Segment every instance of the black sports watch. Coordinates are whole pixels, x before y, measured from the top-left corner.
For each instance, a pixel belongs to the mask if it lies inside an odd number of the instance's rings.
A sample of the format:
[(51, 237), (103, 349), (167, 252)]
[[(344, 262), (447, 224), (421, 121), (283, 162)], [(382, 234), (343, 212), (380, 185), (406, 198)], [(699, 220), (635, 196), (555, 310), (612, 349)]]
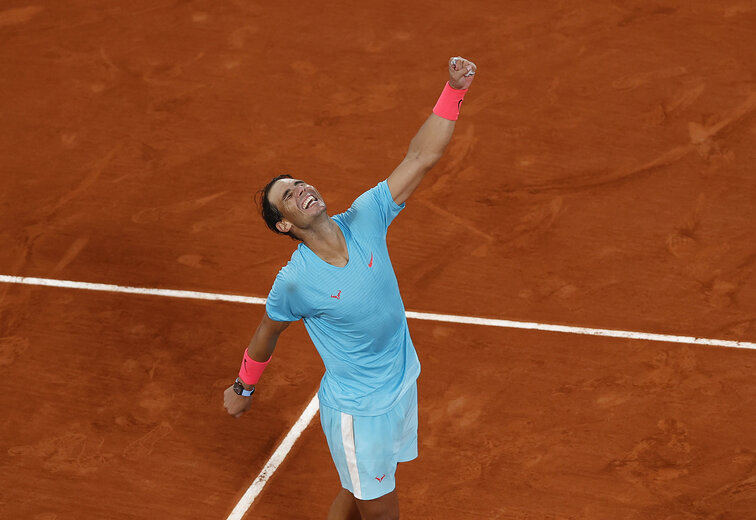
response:
[(233, 388), (234, 392), (238, 395), (242, 396), (247, 397), (251, 396), (255, 391), (254, 385), (250, 390), (245, 389), (243, 385), (241, 379), (237, 378), (234, 383)]

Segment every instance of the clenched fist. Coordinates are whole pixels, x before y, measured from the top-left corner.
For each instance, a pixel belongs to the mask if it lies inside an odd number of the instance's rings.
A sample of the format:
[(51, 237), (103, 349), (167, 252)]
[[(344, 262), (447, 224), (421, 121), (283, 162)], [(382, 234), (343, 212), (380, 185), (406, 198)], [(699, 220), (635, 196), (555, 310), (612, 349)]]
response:
[(224, 406), (229, 414), (237, 418), (239, 417), (251, 407), (252, 396), (245, 397), (237, 394), (234, 390), (232, 385), (224, 391)]
[(449, 60), (449, 72), (450, 76), (449, 83), (452, 88), (459, 90), (469, 88), (474, 78), (476, 71), (476, 66), (473, 62), (459, 56), (453, 57)]

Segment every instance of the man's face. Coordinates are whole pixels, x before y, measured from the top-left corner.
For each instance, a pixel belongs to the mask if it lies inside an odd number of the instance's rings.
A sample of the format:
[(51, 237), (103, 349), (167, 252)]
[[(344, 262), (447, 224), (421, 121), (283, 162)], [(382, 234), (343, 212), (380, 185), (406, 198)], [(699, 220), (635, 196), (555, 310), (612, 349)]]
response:
[(325, 212), (326, 206), (319, 192), (313, 187), (301, 180), (284, 178), (275, 182), (268, 194), (269, 202), (277, 208), (284, 220), (299, 228), (306, 227), (312, 219)]

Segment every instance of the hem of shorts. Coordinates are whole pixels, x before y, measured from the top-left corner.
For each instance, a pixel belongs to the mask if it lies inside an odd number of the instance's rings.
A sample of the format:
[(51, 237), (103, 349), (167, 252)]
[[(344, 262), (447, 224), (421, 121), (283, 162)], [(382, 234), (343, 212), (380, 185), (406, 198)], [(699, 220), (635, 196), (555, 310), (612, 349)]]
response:
[(419, 457), (419, 454), (416, 454), (412, 456), (412, 457), (404, 459), (399, 459), (398, 458), (397, 463), (401, 463), (413, 461)]
[[(396, 489), (396, 485), (394, 483), (394, 485), (391, 489), (383, 490), (378, 494), (370, 495), (370, 498), (365, 497), (364, 492), (363, 494), (363, 498), (358, 499), (354, 498), (357, 500), (366, 501), (374, 500), (382, 497), (392, 492)], [(352, 495), (354, 495), (353, 491), (348, 489)]]

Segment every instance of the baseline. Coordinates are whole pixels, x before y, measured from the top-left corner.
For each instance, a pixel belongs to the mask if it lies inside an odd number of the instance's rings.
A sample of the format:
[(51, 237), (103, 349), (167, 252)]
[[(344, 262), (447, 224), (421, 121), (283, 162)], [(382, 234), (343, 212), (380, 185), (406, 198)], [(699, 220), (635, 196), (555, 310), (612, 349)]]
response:
[[(756, 342), (715, 339), (689, 336), (683, 336), (652, 333), (548, 324), (476, 317), (406, 311), (406, 318), (433, 321), (520, 329), (524, 329), (641, 340), (749, 349), (756, 350)], [(0, 283), (18, 284), (67, 288), (98, 291), (127, 293), (168, 297), (209, 300), (263, 305), (267, 302), (265, 298), (229, 294), (167, 289), (146, 288), (97, 283), (82, 282), (41, 278), (0, 275)]]

